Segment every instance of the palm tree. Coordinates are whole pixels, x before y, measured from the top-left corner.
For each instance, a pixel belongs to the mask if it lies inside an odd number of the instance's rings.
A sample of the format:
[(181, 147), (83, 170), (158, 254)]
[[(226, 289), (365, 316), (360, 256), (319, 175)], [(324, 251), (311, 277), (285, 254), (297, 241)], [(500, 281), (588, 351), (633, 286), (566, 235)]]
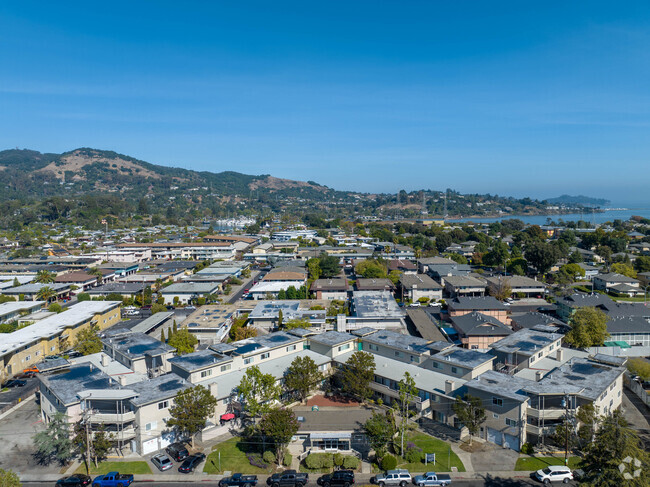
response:
[(56, 296), (55, 292), (52, 288), (48, 286), (45, 286), (40, 289), (36, 295), (36, 299), (49, 302), (51, 298)]
[(50, 272), (46, 270), (39, 270), (35, 278), (35, 282), (40, 283), (47, 284), (52, 283), (55, 281), (56, 275), (52, 272)]

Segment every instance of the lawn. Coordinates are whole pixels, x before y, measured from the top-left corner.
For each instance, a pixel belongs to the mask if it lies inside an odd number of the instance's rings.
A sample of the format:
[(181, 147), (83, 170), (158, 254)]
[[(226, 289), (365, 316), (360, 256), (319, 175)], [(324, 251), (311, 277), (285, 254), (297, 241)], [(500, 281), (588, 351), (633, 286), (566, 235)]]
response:
[[(267, 474), (273, 472), (273, 467), (264, 469), (251, 465), (246, 455), (247, 449), (241, 438), (232, 438), (213, 447), (213, 451), (208, 455), (203, 471), (209, 474), (219, 474), (226, 470), (234, 472), (239, 472), (249, 474)], [(218, 469), (221, 464), (221, 470)]]
[[(544, 468), (550, 465), (564, 465), (564, 457), (546, 456), (523, 456), (518, 458), (515, 468), (516, 471), (536, 471)], [(574, 456), (569, 458), (569, 467), (572, 469), (578, 468), (581, 458)]]
[(426, 434), (417, 432), (414, 432), (407, 435), (405, 439), (405, 446), (407, 440), (414, 443), (426, 453), (436, 453), (436, 459), (435, 464), (429, 463), (425, 465), (424, 461), (415, 463), (408, 463), (403, 459), (398, 457), (398, 467), (407, 469), (411, 472), (421, 472), (432, 471), (447, 472), (451, 471), (451, 467), (456, 467), (459, 472), (465, 472), (465, 467), (459, 458), (451, 449), (449, 444)]
[[(117, 471), (122, 474), (151, 474), (152, 472), (148, 463), (144, 461), (134, 461), (114, 462), (107, 461), (103, 462), (100, 462), (96, 469), (93, 463), (91, 466), (90, 475), (103, 475), (109, 472)], [(86, 474), (86, 468), (84, 463), (74, 472)]]

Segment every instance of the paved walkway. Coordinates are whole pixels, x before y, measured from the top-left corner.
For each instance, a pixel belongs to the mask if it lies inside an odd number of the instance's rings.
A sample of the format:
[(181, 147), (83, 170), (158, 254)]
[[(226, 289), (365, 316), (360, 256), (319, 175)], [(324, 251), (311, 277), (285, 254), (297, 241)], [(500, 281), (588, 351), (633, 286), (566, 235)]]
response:
[(316, 395), (307, 400), (306, 406), (331, 407), (357, 407), (361, 405), (360, 403), (349, 398), (341, 396), (331, 396), (327, 397), (323, 395)]

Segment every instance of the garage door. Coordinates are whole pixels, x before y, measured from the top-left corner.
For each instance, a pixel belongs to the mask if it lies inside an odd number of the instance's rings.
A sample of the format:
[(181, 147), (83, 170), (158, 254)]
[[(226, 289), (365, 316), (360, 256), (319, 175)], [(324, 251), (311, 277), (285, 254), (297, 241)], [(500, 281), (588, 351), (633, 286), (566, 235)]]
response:
[(502, 433), (499, 431), (488, 427), (488, 432), (487, 430), (488, 435), (487, 440), (498, 445), (502, 445)]
[(148, 440), (142, 443), (142, 454), (144, 455), (158, 450), (158, 438)]
[(174, 442), (175, 438), (175, 434), (172, 432), (168, 433), (163, 433), (161, 436), (159, 444), (159, 449), (161, 449), (165, 448), (170, 444)]
[(519, 451), (519, 437), (507, 434), (505, 434), (504, 437), (504, 446), (513, 450), (518, 451)]

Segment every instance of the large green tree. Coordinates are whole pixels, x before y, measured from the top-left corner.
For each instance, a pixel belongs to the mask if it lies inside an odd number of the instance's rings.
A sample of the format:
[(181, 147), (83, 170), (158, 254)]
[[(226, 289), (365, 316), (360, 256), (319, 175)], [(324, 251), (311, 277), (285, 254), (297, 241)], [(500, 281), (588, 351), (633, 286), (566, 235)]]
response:
[(34, 282), (38, 283), (47, 284), (54, 283), (56, 276), (56, 274), (52, 272), (45, 270), (42, 270), (38, 271), (35, 278), (34, 277)]
[(63, 465), (70, 459), (73, 451), (73, 444), (70, 438), (71, 429), (67, 420), (67, 416), (62, 413), (55, 413), (51, 418), (44, 431), (42, 431), (33, 436), (33, 441), (35, 449), (35, 454), (41, 464), (48, 464), (55, 460)]
[(372, 391), (369, 386), (374, 377), (375, 363), (373, 355), (369, 353), (361, 351), (356, 351), (350, 356), (342, 370), (341, 380), (343, 391), (363, 401), (371, 397)]
[(571, 327), (570, 331), (563, 337), (565, 342), (577, 348), (586, 348), (603, 345), (605, 340), (609, 337), (606, 324), (608, 319), (607, 315), (601, 310), (593, 307), (582, 307), (575, 311), (571, 318), (569, 323)]
[(272, 374), (263, 374), (257, 365), (247, 368), (237, 388), (238, 392), (241, 397), (246, 412), (254, 419), (258, 418), (267, 413), (272, 409), (274, 403), (279, 399), (281, 392), (281, 388), (276, 379)]
[(36, 297), (37, 299), (43, 301), (48, 301), (48, 303), (51, 299), (56, 297), (56, 293), (52, 287), (48, 286), (44, 286), (37, 292)]
[(323, 254), (319, 258), (319, 266), (321, 273), (320, 277), (327, 278), (331, 278), (335, 277), (340, 273), (341, 269), (339, 264), (339, 260), (337, 257)]
[[(82, 419), (74, 424), (74, 435), (73, 442), (78, 452), (85, 460), (87, 473), (89, 472), (91, 459), (97, 468), (98, 462), (104, 460), (107, 456), (114, 443), (114, 437), (112, 433), (106, 431), (105, 427), (101, 425), (98, 430), (93, 431), (92, 435), (88, 435), (86, 431), (86, 426)], [(89, 436), (91, 440), (89, 446), (88, 443)], [(89, 452), (90, 458), (87, 457)]]
[(185, 326), (179, 330), (171, 335), (168, 340), (168, 344), (176, 349), (177, 355), (181, 355), (190, 353), (194, 352), (194, 348), (198, 342), (196, 336), (189, 332), (189, 331)]
[(586, 447), (586, 454), (582, 462), (582, 467), (586, 475), (585, 482), (591, 487), (641, 487), (650, 485), (650, 458), (638, 436), (636, 431), (630, 428), (622, 412), (616, 410), (604, 418), (595, 435), (595, 439)]
[(318, 386), (323, 381), (323, 374), (318, 370), (318, 366), (311, 357), (305, 356), (297, 356), (286, 370), (284, 380), (284, 385), (288, 392), (295, 392), (299, 397), (301, 401), (304, 401), (312, 390)]
[(95, 326), (91, 326), (80, 331), (76, 336), (76, 340), (74, 344), (74, 348), (83, 355), (88, 355), (100, 352), (103, 347), (101, 340), (98, 333), (99, 329)]
[(556, 263), (559, 257), (558, 248), (550, 243), (538, 240), (534, 240), (526, 245), (525, 256), (529, 263), (535, 267), (541, 275), (549, 271), (552, 266)]
[(17, 474), (11, 470), (5, 470), (0, 467), (0, 487), (21, 487), (21, 483), (19, 478)]
[(371, 417), (364, 423), (364, 430), (369, 441), (371, 447), (375, 452), (376, 458), (382, 458), (387, 451), (388, 446), (391, 442), (397, 431), (394, 418), (390, 411), (386, 411), (385, 413), (373, 412)]
[(299, 427), (299, 423), (293, 411), (285, 408), (273, 408), (262, 417), (259, 427), (266, 440), (270, 440), (275, 448), (278, 465), (282, 465), (285, 450), (292, 438), (298, 431)]
[(481, 399), (468, 394), (463, 398), (457, 396), (452, 408), (461, 423), (468, 428), (470, 435), (470, 445), (472, 442), (472, 437), (478, 433), (481, 425), (486, 419), (486, 411), (482, 404)]
[(169, 409), (170, 419), (167, 420), (167, 425), (178, 430), (180, 432), (190, 436), (193, 447), (195, 435), (201, 431), (207, 425), (207, 419), (214, 414), (217, 401), (207, 388), (201, 385), (198, 385), (178, 392), (174, 400), (174, 404)]

